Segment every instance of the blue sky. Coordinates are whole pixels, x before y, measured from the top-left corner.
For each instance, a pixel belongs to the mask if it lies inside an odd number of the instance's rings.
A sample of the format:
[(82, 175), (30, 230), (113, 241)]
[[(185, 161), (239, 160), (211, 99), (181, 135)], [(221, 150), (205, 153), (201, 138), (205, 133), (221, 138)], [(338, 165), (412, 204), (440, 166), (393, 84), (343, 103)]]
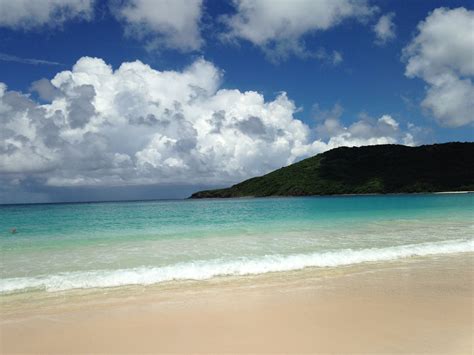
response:
[[(387, 143), (417, 144), (452, 141), (471, 141), (473, 136), (472, 87), (474, 7), (470, 1), (365, 1), (337, 0), (332, 3), (324, 1), (183, 0), (175, 2), (136, 0), (125, 1), (81, 0), (54, 1), (42, 8), (28, 0), (13, 2), (0, 0), (0, 82), (5, 84), (3, 99), (10, 116), (0, 117), (4, 126), (4, 163), (0, 165), (0, 176), (4, 184), (0, 202), (54, 201), (62, 199), (62, 191), (68, 191), (67, 199), (77, 199), (74, 190), (109, 188), (136, 190), (148, 185), (158, 192), (151, 197), (181, 197), (199, 186), (221, 186), (263, 173), (336, 146)], [(144, 131), (134, 128), (151, 116), (156, 122), (176, 108), (176, 103), (160, 110), (136, 108), (131, 114), (145, 119), (138, 120), (115, 109), (107, 112), (106, 100), (116, 105), (125, 87), (132, 87), (125, 76), (116, 77), (113, 82), (117, 86), (113, 93), (105, 92), (95, 78), (83, 79), (79, 73), (68, 79), (52, 80), (58, 73), (71, 71), (76, 62), (84, 57), (98, 58), (115, 71), (125, 62), (139, 61), (158, 73), (171, 71), (186, 81), (185, 69), (197, 64), (196, 75), (185, 87), (200, 87), (206, 95), (191, 93), (189, 98), (157, 96), (153, 101), (179, 103), (172, 119), (187, 123), (167, 133), (157, 127), (138, 147), (123, 149), (112, 143), (119, 139), (141, 140)], [(80, 146), (93, 134), (104, 139), (101, 152), (89, 153), (95, 157), (103, 153), (103, 165), (87, 167), (80, 162), (92, 160)], [(33, 112), (40, 112), (45, 123), (28, 134), (20, 134), (20, 117), (36, 123)], [(150, 104), (148, 90), (155, 87), (151, 80), (140, 98), (132, 88), (125, 98), (132, 100), (127, 108), (137, 102)], [(262, 160), (262, 154), (243, 154), (237, 144), (243, 140), (271, 158)], [(227, 108), (224, 92), (239, 92), (232, 100), (245, 100), (239, 108)], [(253, 111), (248, 109), (246, 92), (255, 92), (263, 99)], [(224, 132), (205, 125), (220, 115), (223, 111)], [(133, 167), (110, 170), (111, 158)], [(156, 142), (164, 140), (179, 147), (171, 151)], [(100, 63), (96, 61), (83, 65), (92, 74)], [(207, 167), (204, 171), (188, 162), (197, 158)], [(201, 72), (217, 77), (209, 82), (201, 78)], [(55, 146), (47, 142), (46, 137), (63, 140)], [(232, 146), (226, 145), (241, 133), (243, 138)], [(134, 127), (133, 132), (121, 123), (125, 118)], [(437, 78), (449, 76), (449, 82), (438, 83)], [(55, 129), (48, 131), (44, 126), (54, 121)], [(42, 79), (41, 88), (36, 90), (32, 84)], [(62, 112), (63, 118), (53, 118), (53, 111)], [(198, 95), (199, 107), (194, 107), (193, 95)], [(198, 112), (201, 116), (189, 117), (186, 112)], [(142, 66), (134, 71), (148, 76)], [(81, 123), (73, 126), (71, 113)], [(444, 55), (433, 55), (431, 48), (435, 48)], [(74, 161), (78, 163), (67, 167), (64, 161)], [(188, 127), (193, 133), (180, 136)], [(112, 125), (117, 127), (111, 134), (108, 128)], [(53, 98), (45, 92), (57, 92)], [(100, 138), (91, 138), (95, 145)], [(272, 103), (280, 108), (266, 107)], [(285, 100), (278, 99), (283, 91)], [(305, 127), (296, 127), (301, 121)]]

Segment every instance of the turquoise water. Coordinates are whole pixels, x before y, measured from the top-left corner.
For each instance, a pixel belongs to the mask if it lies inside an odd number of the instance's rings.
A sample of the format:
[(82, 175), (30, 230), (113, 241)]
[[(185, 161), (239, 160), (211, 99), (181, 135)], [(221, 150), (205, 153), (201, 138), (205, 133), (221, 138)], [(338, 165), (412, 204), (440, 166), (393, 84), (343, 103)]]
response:
[[(0, 293), (9, 293), (40, 289), (53, 292), (60, 290), (157, 283), (165, 281), (187, 279), (205, 279), (222, 275), (243, 275), (317, 267), (337, 266), (365, 262), (390, 260), (418, 255), (431, 255), (469, 251), (473, 251), (474, 211), (474, 194), (445, 194), (441, 195), (407, 195), (207, 200), (25, 205), (0, 205)], [(17, 228), (17, 234), (9, 233), (12, 226)]]

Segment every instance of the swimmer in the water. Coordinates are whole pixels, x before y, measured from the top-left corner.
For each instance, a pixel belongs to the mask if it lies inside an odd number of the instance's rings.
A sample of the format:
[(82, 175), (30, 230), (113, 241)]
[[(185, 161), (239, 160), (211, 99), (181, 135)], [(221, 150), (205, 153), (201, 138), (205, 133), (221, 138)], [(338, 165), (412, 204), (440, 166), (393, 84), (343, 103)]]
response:
[(13, 228), (11, 228), (10, 232), (11, 230), (11, 234), (16, 234), (17, 230), (14, 226)]

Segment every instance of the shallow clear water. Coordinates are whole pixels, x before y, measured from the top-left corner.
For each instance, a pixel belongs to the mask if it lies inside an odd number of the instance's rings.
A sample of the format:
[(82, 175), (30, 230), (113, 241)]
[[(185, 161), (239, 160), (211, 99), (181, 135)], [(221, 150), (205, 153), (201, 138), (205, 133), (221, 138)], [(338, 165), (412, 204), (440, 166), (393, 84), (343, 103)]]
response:
[[(60, 204), (0, 206), (0, 293), (19, 292), (36, 289), (51, 291), (85, 288), (158, 283), (164, 281), (187, 279), (204, 279), (221, 275), (243, 275), (279, 271), (295, 270), (310, 266), (321, 267), (354, 264), (362, 262), (391, 260), (416, 255), (428, 255), (473, 251), (474, 211), (474, 194), (444, 194), (440, 195), (407, 195), (205, 200)], [(9, 232), (12, 227), (17, 227), (17, 233), (13, 235)]]

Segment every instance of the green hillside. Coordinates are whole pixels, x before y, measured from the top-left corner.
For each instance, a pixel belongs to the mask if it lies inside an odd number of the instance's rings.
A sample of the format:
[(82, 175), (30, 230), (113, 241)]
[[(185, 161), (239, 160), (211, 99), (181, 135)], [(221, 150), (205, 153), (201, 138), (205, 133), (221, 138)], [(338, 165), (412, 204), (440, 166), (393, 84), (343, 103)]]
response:
[(263, 176), (249, 179), (228, 188), (202, 191), (193, 194), (190, 198), (222, 198), (251, 196), (255, 197), (276, 196), (294, 196), (379, 193), (403, 193), (449, 191), (474, 190), (474, 143), (446, 143), (413, 147), (398, 145), (384, 145), (357, 147), (343, 147), (334, 149), (272, 172)]

